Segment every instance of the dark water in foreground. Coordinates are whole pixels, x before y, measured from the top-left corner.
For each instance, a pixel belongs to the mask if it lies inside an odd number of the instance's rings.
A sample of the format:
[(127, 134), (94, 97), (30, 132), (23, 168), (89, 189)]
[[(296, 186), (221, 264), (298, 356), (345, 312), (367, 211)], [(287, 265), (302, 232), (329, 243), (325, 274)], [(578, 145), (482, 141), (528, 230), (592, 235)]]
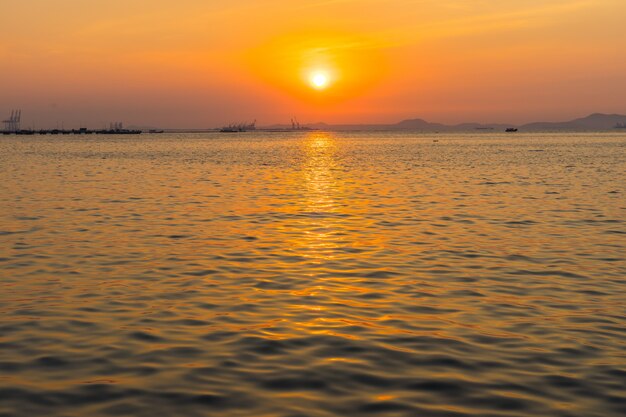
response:
[(435, 136), (387, 134), (316, 134), (270, 134), (72, 138), (68, 137), (0, 138), (0, 416), (433, 416), (626, 416), (626, 189), (626, 134)]

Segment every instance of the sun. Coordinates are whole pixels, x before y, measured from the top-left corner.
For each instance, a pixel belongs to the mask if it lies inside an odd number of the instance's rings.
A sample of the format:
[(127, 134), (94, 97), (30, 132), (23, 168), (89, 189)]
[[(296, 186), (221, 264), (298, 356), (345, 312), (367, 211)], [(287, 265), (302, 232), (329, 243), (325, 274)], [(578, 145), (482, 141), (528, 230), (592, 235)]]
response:
[(310, 78), (310, 82), (313, 88), (320, 90), (327, 88), (329, 84), (329, 79), (328, 75), (322, 72), (315, 72), (311, 74)]

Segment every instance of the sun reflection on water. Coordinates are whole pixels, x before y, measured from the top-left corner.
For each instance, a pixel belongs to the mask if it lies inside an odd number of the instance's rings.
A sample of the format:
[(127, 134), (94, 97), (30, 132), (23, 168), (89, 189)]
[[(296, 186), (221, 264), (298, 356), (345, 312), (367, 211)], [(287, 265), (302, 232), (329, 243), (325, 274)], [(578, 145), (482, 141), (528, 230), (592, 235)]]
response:
[(338, 182), (334, 173), (337, 163), (335, 155), (337, 150), (337, 145), (334, 137), (327, 133), (314, 133), (309, 135), (302, 144), (304, 152), (305, 158), (303, 165), (303, 171), (307, 195), (307, 199), (306, 203), (310, 213), (322, 213), (326, 211), (336, 211), (336, 195), (338, 188)]
[(336, 233), (340, 227), (341, 217), (341, 209), (339, 202), (342, 196), (342, 184), (335, 174), (337, 170), (337, 145), (336, 140), (331, 134), (323, 132), (316, 132), (310, 134), (302, 143), (304, 159), (302, 166), (303, 187), (304, 197), (302, 205), (302, 217), (306, 227), (302, 243), (306, 248), (306, 256), (320, 260), (324, 259), (328, 260), (335, 257), (333, 249), (338, 245)]

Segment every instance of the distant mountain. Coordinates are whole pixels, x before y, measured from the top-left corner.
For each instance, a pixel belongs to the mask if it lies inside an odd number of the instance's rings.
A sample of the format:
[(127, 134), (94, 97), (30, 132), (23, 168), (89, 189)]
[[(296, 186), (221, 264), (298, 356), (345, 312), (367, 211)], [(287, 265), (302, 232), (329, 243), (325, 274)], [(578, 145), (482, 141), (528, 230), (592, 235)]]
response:
[(521, 126), (520, 130), (531, 130), (535, 131), (540, 130), (544, 131), (547, 130), (595, 130), (611, 130), (619, 123), (626, 123), (626, 115), (595, 113), (583, 118), (581, 118), (565, 122), (540, 122), (532, 123)]
[(449, 128), (446, 125), (438, 123), (431, 123), (419, 118), (417, 119), (412, 119), (400, 121), (400, 122), (390, 126), (394, 129), (401, 130), (440, 130)]
[(483, 130), (503, 130), (511, 126), (510, 125), (496, 124), (465, 123), (454, 125), (448, 125), (437, 123), (431, 123), (421, 119), (409, 119), (390, 126), (393, 130), (413, 130), (436, 131), (460, 131)]
[(311, 128), (323, 130), (348, 131), (406, 131), (404, 130), (431, 132), (456, 131), (489, 130), (501, 129), (503, 130), (511, 125), (491, 124), (467, 123), (456, 125), (447, 125), (439, 123), (434, 123), (426, 121), (422, 119), (409, 119), (393, 124), (344, 124), (334, 125), (323, 123), (306, 124), (306, 126)]
[[(522, 131), (553, 131), (557, 130), (584, 131), (613, 130), (618, 123), (626, 123), (626, 115), (596, 113), (586, 117), (564, 122), (537, 122), (518, 126), (506, 124), (493, 124), (465, 123), (454, 125), (449, 125), (438, 123), (432, 123), (419, 118), (404, 120), (394, 124), (341, 124), (335, 125), (323, 123), (306, 124), (307, 127), (323, 130), (348, 131), (402, 131), (406, 130), (430, 132), (471, 131), (503, 131), (507, 128), (515, 127)], [(273, 125), (265, 128), (289, 128), (289, 125)]]

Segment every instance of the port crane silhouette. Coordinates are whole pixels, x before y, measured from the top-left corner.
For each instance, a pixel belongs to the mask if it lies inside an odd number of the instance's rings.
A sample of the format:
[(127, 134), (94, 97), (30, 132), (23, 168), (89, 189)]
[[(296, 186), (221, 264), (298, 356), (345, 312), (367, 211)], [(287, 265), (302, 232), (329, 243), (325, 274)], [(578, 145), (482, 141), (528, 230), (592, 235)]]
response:
[(1, 122), (4, 124), (4, 130), (7, 131), (11, 132), (15, 132), (20, 130), (21, 120), (21, 110), (12, 110), (10, 118)]

